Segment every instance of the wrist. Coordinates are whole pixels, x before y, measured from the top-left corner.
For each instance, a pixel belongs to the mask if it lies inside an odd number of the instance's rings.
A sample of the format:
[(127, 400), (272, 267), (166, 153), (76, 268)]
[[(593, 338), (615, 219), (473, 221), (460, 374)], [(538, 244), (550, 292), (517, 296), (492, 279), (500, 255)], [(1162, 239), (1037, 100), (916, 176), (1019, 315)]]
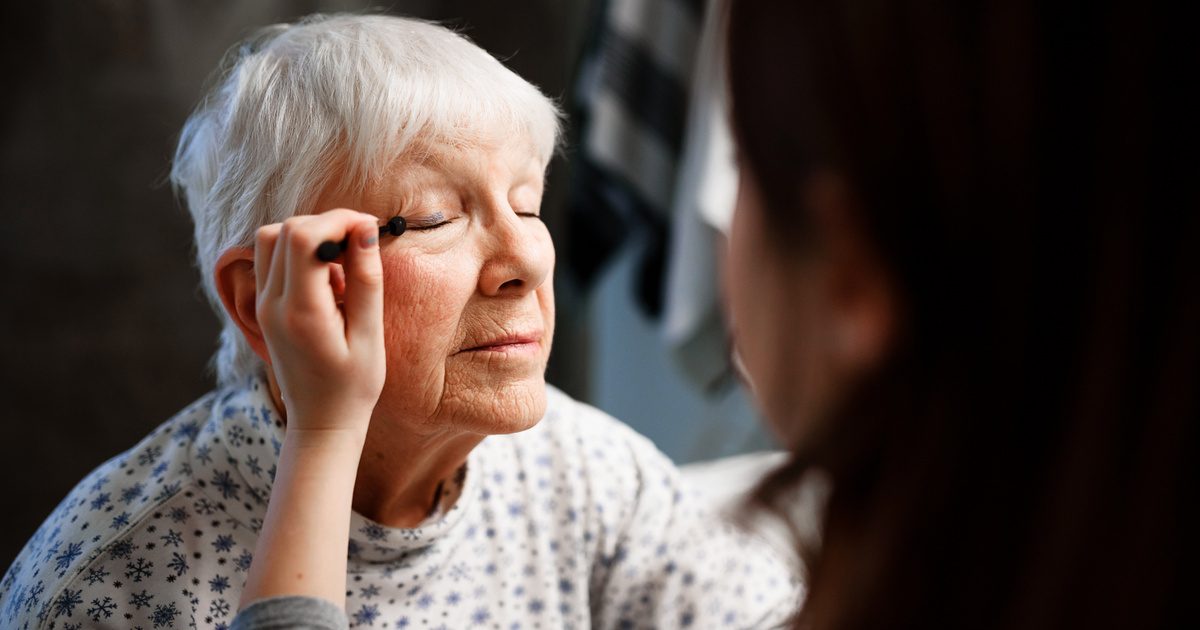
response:
[(285, 431), (284, 444), (307, 453), (317, 451), (333, 453), (344, 451), (361, 452), (366, 440), (366, 424), (362, 428), (293, 426), (287, 427)]

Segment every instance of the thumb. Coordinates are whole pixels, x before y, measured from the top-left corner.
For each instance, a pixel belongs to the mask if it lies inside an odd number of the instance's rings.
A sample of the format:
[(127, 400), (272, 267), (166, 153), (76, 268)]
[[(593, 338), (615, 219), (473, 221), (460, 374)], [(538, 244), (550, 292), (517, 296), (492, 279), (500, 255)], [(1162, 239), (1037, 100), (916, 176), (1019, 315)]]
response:
[(351, 348), (361, 343), (382, 344), (383, 281), (382, 266), (378, 241), (378, 229), (373, 218), (369, 222), (364, 220), (351, 230), (344, 260), (345, 282), (344, 306), (347, 340)]

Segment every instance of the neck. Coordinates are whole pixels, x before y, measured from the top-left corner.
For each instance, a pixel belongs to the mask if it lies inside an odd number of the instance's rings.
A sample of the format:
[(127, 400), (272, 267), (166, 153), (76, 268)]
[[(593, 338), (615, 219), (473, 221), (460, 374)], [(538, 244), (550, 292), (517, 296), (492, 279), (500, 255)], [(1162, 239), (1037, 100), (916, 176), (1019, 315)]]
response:
[(485, 436), (457, 431), (447, 431), (432, 435), (413, 434), (394, 418), (372, 422), (359, 466), (353, 499), (353, 508), (364, 516), (387, 526), (408, 528), (417, 526), (428, 517), (440, 485), (444, 482), (443, 496), (436, 502), (440, 510), (447, 511), (458, 497), (458, 489), (453, 483), (457, 471), (466, 461), (468, 455)]
[[(458, 498), (458, 489), (453, 482), (460, 467), (464, 465), (470, 452), (483, 440), (483, 435), (451, 429), (417, 432), (407, 428), (416, 425), (396, 418), (379, 416), (381, 410), (377, 408), (376, 417), (372, 418), (358, 466), (352, 502), (353, 509), (365, 517), (388, 527), (409, 528), (417, 526), (427, 518), (435, 504), (443, 511), (448, 510)], [(287, 415), (277, 383), (268, 369), (268, 383), (271, 396), (286, 424)], [(441, 483), (445, 482), (440, 500), (434, 499)]]

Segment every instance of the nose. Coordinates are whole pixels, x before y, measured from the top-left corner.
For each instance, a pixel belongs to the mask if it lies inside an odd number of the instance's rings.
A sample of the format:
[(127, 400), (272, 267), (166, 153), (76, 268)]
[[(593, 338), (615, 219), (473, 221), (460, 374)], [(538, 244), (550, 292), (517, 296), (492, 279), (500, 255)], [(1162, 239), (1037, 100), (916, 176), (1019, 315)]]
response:
[(484, 262), (481, 270), (479, 289), (486, 296), (520, 296), (534, 291), (544, 283), (552, 271), (554, 263), (554, 249), (545, 227), (538, 218), (519, 216), (505, 203), (490, 213), (493, 218), (485, 227), (487, 233)]

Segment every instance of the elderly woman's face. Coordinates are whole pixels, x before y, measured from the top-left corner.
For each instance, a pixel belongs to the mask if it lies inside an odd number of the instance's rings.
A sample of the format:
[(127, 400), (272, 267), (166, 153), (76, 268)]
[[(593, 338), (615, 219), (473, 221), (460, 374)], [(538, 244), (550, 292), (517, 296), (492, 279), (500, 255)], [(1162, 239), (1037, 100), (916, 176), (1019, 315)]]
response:
[(401, 213), (410, 227), (401, 237), (380, 241), (385, 281), (385, 336), (387, 347), (387, 376), (374, 421), (401, 417), (414, 424), (411, 429), (433, 433), (451, 428), (484, 434), (516, 432), (538, 422), (545, 410), (544, 374), (554, 327), (552, 279), (555, 255), (549, 232), (538, 216), (543, 188), (543, 165), (531, 150), (518, 143), (496, 147), (442, 149), (422, 161), (400, 160), (361, 195), (325, 195), (318, 208), (345, 207), (373, 214), (383, 220)]

